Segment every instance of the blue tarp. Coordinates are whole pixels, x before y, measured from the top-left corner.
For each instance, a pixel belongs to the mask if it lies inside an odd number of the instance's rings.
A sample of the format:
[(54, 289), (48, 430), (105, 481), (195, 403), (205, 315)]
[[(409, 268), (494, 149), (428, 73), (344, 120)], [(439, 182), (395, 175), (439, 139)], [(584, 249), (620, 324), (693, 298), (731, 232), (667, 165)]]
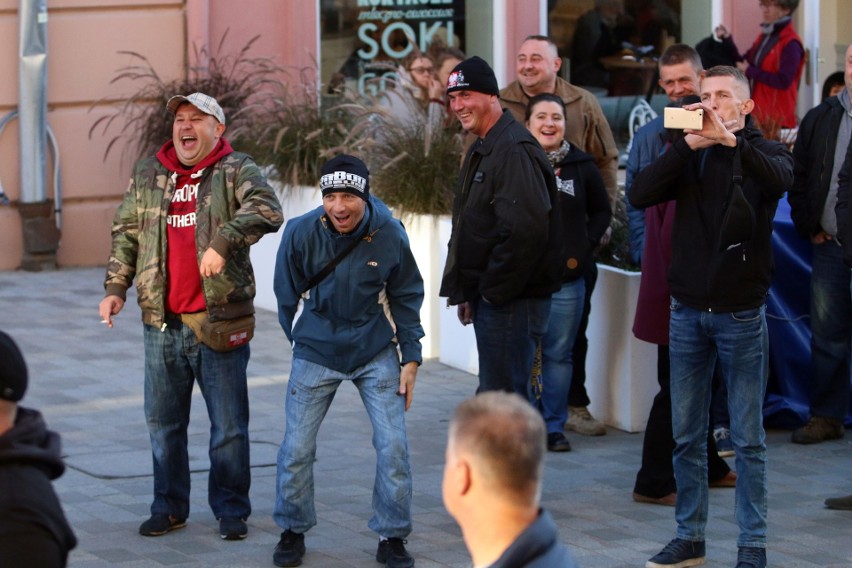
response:
[[(770, 342), (770, 376), (764, 408), (764, 416), (767, 426), (792, 429), (800, 426), (807, 420), (809, 413), (809, 386), (812, 372), (810, 343), (811, 339), (809, 311), (811, 263), (812, 252), (810, 243), (797, 235), (790, 217), (790, 208), (786, 199), (781, 199), (775, 218), (772, 241), (775, 265), (775, 274), (767, 301), (767, 320)], [(852, 424), (852, 399), (845, 423)]]

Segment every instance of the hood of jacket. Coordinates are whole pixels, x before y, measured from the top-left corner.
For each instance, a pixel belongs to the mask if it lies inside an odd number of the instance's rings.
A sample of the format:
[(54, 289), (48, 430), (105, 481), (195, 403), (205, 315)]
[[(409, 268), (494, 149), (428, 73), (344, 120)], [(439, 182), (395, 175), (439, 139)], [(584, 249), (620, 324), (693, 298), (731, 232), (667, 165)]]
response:
[(0, 437), (0, 466), (12, 463), (35, 466), (44, 470), (50, 479), (57, 479), (64, 471), (64, 465), (61, 458), (61, 443), (59, 434), (48, 429), (41, 413), (35, 410), (19, 406), (16, 420), (14, 426)]

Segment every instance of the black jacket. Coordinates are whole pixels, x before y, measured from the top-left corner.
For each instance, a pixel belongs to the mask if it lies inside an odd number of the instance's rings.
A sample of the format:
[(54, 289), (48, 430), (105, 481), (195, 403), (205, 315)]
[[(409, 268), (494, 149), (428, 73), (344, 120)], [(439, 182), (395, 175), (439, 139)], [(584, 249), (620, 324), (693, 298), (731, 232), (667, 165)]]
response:
[(450, 304), (455, 305), (481, 297), (494, 304), (504, 304), (519, 298), (548, 297), (560, 287), (560, 262), (558, 208), (552, 207), (556, 200), (556, 183), (553, 170), (543, 150), (528, 130), (514, 119), (509, 111), (504, 110), (502, 116), (481, 141), (474, 143), (466, 155), (456, 190), (453, 209), (453, 226), (447, 261), (439, 295), (447, 298)]
[(792, 220), (797, 231), (803, 238), (809, 238), (822, 230), (820, 221), (828, 193), (834, 164), (835, 149), (839, 125), (845, 111), (837, 97), (830, 97), (808, 112), (800, 124), (793, 151), (794, 163), (794, 179), (788, 195)]
[(737, 133), (737, 143), (741, 155), (743, 175), (742, 191), (755, 213), (754, 233), (752, 239), (720, 252), (720, 229), (732, 187), (732, 168), (734, 149), (717, 145), (701, 151), (691, 150), (684, 139), (675, 142), (669, 150), (636, 175), (629, 198), (632, 205), (642, 208), (676, 198), (676, 211), (673, 229), (673, 256), (668, 278), (672, 296), (694, 309), (731, 312), (756, 308), (763, 304), (771, 282), (773, 267), (771, 245), (772, 223), (778, 200), (792, 183), (793, 157), (783, 144), (765, 139), (747, 116), (746, 129)]
[(592, 156), (572, 146), (569, 152), (556, 166), (557, 184), (559, 190), (558, 199), (561, 221), (563, 245), (562, 282), (573, 281), (583, 276), (585, 267), (591, 256), (592, 252), (609, 226), (612, 216), (608, 196), (603, 180)]
[(852, 176), (852, 142), (851, 140), (846, 153), (844, 162), (838, 174), (838, 187), (837, 202), (835, 207), (838, 229), (837, 237), (843, 248), (843, 258), (844, 262), (848, 267), (852, 268), (852, 204), (849, 203), (850, 197), (850, 184)]
[(76, 539), (65, 517), (50, 481), (63, 474), (64, 466), (60, 456), (60, 439), (58, 434), (47, 429), (40, 413), (34, 410), (19, 407), (15, 426), (0, 437), (0, 564), (5, 568), (19, 568), (35, 566), (49, 568), (66, 566), (68, 552), (76, 546)]

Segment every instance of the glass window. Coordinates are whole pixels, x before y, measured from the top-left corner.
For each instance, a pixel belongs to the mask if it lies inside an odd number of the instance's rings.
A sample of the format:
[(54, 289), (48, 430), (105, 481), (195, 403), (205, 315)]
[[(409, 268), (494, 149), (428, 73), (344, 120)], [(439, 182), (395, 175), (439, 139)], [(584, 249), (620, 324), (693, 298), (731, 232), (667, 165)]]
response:
[(465, 50), (467, 41), (465, 14), (465, 0), (426, 0), (389, 2), (385, 0), (321, 0), (321, 59), (320, 66), (321, 80), (324, 86), (334, 88), (344, 85), (359, 92), (372, 94), (384, 88), (396, 77), (395, 70), (404, 59), (417, 51), (426, 53), (440, 45)]

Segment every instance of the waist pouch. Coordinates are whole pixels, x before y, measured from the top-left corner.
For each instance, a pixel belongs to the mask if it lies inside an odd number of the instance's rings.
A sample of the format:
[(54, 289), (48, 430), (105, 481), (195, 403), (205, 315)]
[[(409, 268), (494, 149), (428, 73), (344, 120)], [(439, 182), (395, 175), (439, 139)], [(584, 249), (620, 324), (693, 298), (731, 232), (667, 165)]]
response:
[(187, 314), (180, 314), (181, 322), (191, 328), (199, 341), (217, 352), (228, 352), (247, 344), (253, 337), (255, 325), (255, 318), (253, 314), (233, 319), (211, 322), (206, 311)]

